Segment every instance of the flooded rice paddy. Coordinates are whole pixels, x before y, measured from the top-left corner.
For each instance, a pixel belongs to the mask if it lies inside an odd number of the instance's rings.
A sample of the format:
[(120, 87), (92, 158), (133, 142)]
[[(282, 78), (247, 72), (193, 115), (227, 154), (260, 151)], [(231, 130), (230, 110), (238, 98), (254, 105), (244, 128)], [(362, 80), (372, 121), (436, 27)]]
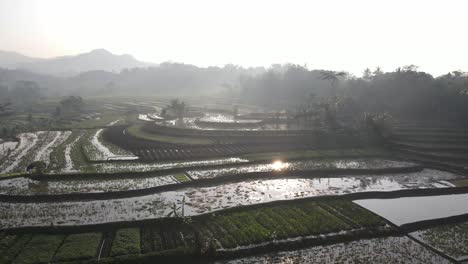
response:
[(418, 173), (397, 175), (373, 176), (345, 176), (337, 178), (295, 179), (277, 179), (232, 183), (214, 186), (193, 188), (187, 188), (138, 197), (121, 199), (75, 202), (29, 203), (0, 203), (0, 226), (3, 228), (19, 226), (68, 225), (74, 224), (78, 225), (119, 221), (125, 221), (165, 217), (171, 212), (171, 208), (174, 203), (180, 205), (183, 198), (185, 197), (184, 215), (196, 215), (227, 208), (245, 205), (264, 203), (279, 200), (289, 200), (299, 198), (332, 195), (340, 195), (349, 193), (373, 191), (387, 191), (420, 188), (443, 188), (449, 186), (443, 181), (456, 178), (456, 175), (442, 173), (441, 175), (427, 170)]
[(227, 261), (220, 261), (215, 263), (222, 264), (270, 263), (277, 264), (304, 263), (325, 263), (329, 264), (336, 263), (414, 263), (427, 264), (432, 263), (436, 264), (443, 263), (450, 263), (448, 260), (436, 254), (413, 241), (407, 237), (390, 237), (386, 238), (379, 238), (355, 241), (348, 243), (343, 243), (325, 246), (320, 246), (293, 251), (285, 251), (233, 260)]
[(356, 200), (354, 202), (392, 222), (397, 225), (401, 225), (421, 221), (442, 218), (464, 214), (468, 214), (468, 206), (466, 206), (466, 201), (468, 201), (468, 194), (455, 194), (451, 195), (432, 196), (420, 197), (408, 197), (392, 199), (376, 199)]
[(24, 177), (8, 179), (0, 181), (0, 194), (15, 195), (57, 194), (80, 193), (91, 193), (108, 192), (143, 189), (171, 184), (175, 184), (179, 182), (172, 176), (166, 176), (133, 178), (113, 179), (109, 179), (101, 180), (97, 179), (81, 180), (65, 180), (39, 181)]
[(247, 165), (243, 166), (232, 166), (218, 169), (200, 170), (192, 170), (187, 172), (193, 179), (210, 178), (234, 174), (257, 172), (280, 171), (295, 171), (321, 169), (372, 169), (395, 168), (402, 168), (416, 165), (416, 164), (409, 162), (380, 159), (351, 159), (329, 160), (323, 159), (325, 160), (305, 160), (284, 162), (278, 161), (271, 163)]
[(178, 162), (157, 162), (153, 163), (137, 162), (115, 162), (94, 164), (93, 167), (97, 172), (102, 173), (125, 172), (145, 172), (155, 170), (159, 170), (173, 168), (179, 168), (195, 166), (200, 166), (217, 165), (237, 163), (243, 163), (248, 162), (248, 160), (236, 157), (232, 157), (230, 158), (219, 159), (201, 160), (188, 161)]
[(24, 171), (28, 164), (34, 161), (44, 161), (47, 165), (50, 161), (50, 154), (56, 146), (61, 144), (71, 135), (71, 131), (41, 131), (37, 132), (25, 133), (18, 134), (19, 142), (16, 147), (10, 152), (8, 157), (0, 166), (0, 173), (7, 173), (11, 172)]
[(18, 142), (14, 141), (4, 141), (0, 139), (0, 158), (2, 158), (9, 154), (9, 152), (13, 151), (15, 149), (18, 144)]
[(414, 232), (410, 235), (424, 243), (450, 256), (459, 261), (468, 260), (468, 222), (463, 223), (453, 224), (440, 226), (425, 230)]
[(217, 113), (205, 113), (205, 114), (201, 119), (200, 117), (200, 121), (206, 122), (219, 123), (257, 123), (263, 121), (261, 120), (253, 120), (249, 119), (247, 120), (243, 120), (235, 119), (234, 115)]
[(92, 156), (92, 160), (95, 161), (118, 160), (135, 160), (139, 158), (130, 152), (122, 149), (114, 145), (112, 151), (107, 145), (103, 143), (101, 136), (102, 136), (103, 129), (99, 129), (90, 139), (91, 145), (88, 145), (89, 149), (89, 152), (93, 154)]

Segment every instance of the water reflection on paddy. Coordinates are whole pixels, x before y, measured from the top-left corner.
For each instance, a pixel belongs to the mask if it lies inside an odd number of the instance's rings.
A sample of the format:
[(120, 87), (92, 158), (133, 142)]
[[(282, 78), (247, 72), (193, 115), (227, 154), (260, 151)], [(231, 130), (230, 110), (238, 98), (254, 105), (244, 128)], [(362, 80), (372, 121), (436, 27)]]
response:
[(142, 189), (178, 183), (178, 181), (171, 175), (166, 176), (148, 177), (133, 178), (113, 179), (65, 180), (43, 181), (39, 181), (24, 177), (2, 180), (0, 182), (0, 194), (17, 195), (53, 194), (82, 193), (92, 193), (107, 192)]
[(271, 163), (256, 164), (239, 166), (229, 166), (222, 168), (202, 170), (193, 170), (186, 172), (192, 177), (196, 179), (203, 178), (210, 178), (233, 174), (256, 172), (263, 172), (284, 170), (293, 171), (320, 169), (372, 169), (395, 168), (399, 168), (413, 166), (417, 164), (409, 162), (380, 159), (371, 159), (361, 158), (359, 159), (330, 159), (306, 160), (290, 161), (284, 162), (277, 160)]
[(181, 204), (181, 200), (185, 196), (185, 215), (195, 215), (226, 208), (267, 202), (279, 200), (288, 200), (298, 198), (372, 191), (387, 191), (417, 188), (440, 188), (447, 187), (448, 183), (442, 181), (458, 178), (456, 175), (429, 170), (425, 170), (421, 172), (404, 175), (367, 176), (345, 176), (336, 178), (294, 179), (283, 179), (261, 180), (233, 183), (215, 186), (196, 188), (190, 188), (133, 198), (96, 201), (51, 203), (0, 203), (0, 226), (5, 227), (32, 225), (43, 225), (86, 224), (154, 218), (163, 217), (170, 213), (173, 203)]

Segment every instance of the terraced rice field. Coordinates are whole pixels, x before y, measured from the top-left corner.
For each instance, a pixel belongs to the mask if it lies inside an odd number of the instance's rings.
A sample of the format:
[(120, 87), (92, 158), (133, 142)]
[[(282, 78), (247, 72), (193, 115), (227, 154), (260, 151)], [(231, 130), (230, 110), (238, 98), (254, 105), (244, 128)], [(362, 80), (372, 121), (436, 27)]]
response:
[[(227, 212), (220, 214), (211, 214), (205, 217), (195, 217), (190, 221), (181, 221), (177, 219), (148, 223), (138, 227), (130, 227), (115, 229), (108, 232), (90, 232), (55, 234), (40, 233), (17, 235), (0, 234), (0, 251), (5, 261), (19, 261), (26, 263), (67, 261), (80, 261), (99, 258), (110, 260), (128, 256), (139, 256), (147, 254), (168, 255), (176, 253), (181, 254), (211, 254), (209, 248), (221, 253), (241, 248), (250, 248), (256, 245), (264, 245), (271, 244), (272, 239), (285, 244), (304, 238), (312, 241), (326, 237), (338, 237), (367, 231), (380, 232), (387, 229), (384, 221), (347, 201), (317, 202), (305, 202), (294, 205), (270, 205), (262, 208), (245, 210), (238, 212)], [(285, 215), (293, 217), (285, 219)]]
[(69, 131), (39, 131), (41, 132), (28, 133), (24, 133), (17, 136), (20, 138), (18, 145), (3, 162), (0, 166), (0, 171), (3, 173), (25, 171), (27, 165), (28, 165), (34, 161), (43, 161), (48, 165), (50, 162), (50, 155), (54, 148), (66, 141), (71, 134)]
[(349, 243), (343, 243), (326, 246), (321, 246), (295, 251), (286, 251), (270, 254), (227, 261), (220, 261), (215, 263), (243, 264), (246, 263), (319, 263), (417, 263), (424, 264), (431, 263), (435, 264), (442, 263), (451, 263), (450, 261), (430, 251), (406, 237), (390, 237), (386, 238), (380, 238), (365, 240), (354, 241)]
[(459, 261), (468, 260), (468, 223), (467, 222), (463, 223), (444, 225), (424, 230), (411, 233), (411, 235), (426, 244), (436, 249), (441, 251)]
[(171, 184), (176, 184), (180, 181), (176, 180), (176, 175), (166, 175), (168, 176), (147, 177), (119, 179), (111, 179), (101, 180), (97, 179), (81, 180), (65, 180), (41, 181), (28, 178), (17, 178), (1, 180), (0, 183), (0, 194), (15, 195), (27, 195), (50, 194), (88, 193), (109, 192), (144, 189)]
[(458, 176), (450, 174), (435, 175), (424, 171), (413, 175), (398, 175), (360, 176), (306, 179), (277, 179), (230, 183), (215, 186), (187, 188), (175, 191), (170, 191), (132, 198), (75, 202), (23, 203), (0, 203), (0, 226), (4, 228), (18, 226), (40, 226), (53, 224), (58, 225), (66, 225), (73, 224), (77, 225), (156, 218), (167, 216), (172, 210), (172, 204), (181, 204), (182, 199), (185, 199), (185, 215), (196, 215), (218, 210), (244, 205), (258, 204), (280, 200), (290, 200), (300, 198), (336, 195), (342, 195), (350, 193), (425, 188), (445, 188), (449, 187), (442, 181), (452, 179)]
[(275, 171), (296, 171), (322, 169), (372, 169), (395, 168), (401, 168), (415, 166), (416, 164), (409, 162), (378, 159), (340, 159), (338, 160), (328, 159), (322, 160), (307, 160), (283, 162), (279, 160), (269, 163), (227, 167), (218, 169), (198, 170), (192, 170), (187, 172), (193, 179), (211, 178), (234, 174)]
[(468, 194), (463, 194), (444, 195), (438, 196), (406, 197), (391, 199), (368, 199), (354, 201), (358, 204), (398, 225), (402, 225), (422, 221), (460, 215), (468, 214), (468, 207), (465, 206), (465, 202), (468, 198)]
[(130, 152), (122, 149), (114, 145), (108, 143), (104, 143), (102, 139), (102, 135), (103, 129), (99, 129), (95, 131), (93, 130), (89, 131), (89, 135), (86, 141), (88, 143), (83, 145), (83, 150), (85, 154), (90, 161), (99, 161), (122, 160), (135, 160), (139, 158), (137, 157)]
[[(166, 102), (142, 101), (106, 102), (99, 106), (110, 111), (91, 115), (72, 131), (43, 131), (19, 134), (19, 143), (5, 142), (0, 144), (0, 162), (0, 263), (186, 263), (196, 259), (202, 262), (236, 263), (449, 263), (454, 259), (461, 261), (468, 260), (468, 222), (466, 177), (449, 168), (445, 171), (404, 159), (398, 159), (385, 149), (363, 149), (359, 134), (343, 129), (335, 131), (269, 129), (273, 124), (268, 113), (245, 115), (247, 122), (238, 121), (229, 112), (232, 106), (218, 112), (206, 110), (202, 118), (203, 107), (194, 107), (182, 129), (178, 120), (155, 121)], [(424, 145), (428, 139), (450, 145), (464, 136), (458, 135), (445, 143), (438, 133), (420, 139), (401, 130), (402, 137)], [(45, 174), (24, 175), (26, 165), (38, 160), (46, 162)], [(119, 115), (111, 112), (126, 113), (128, 105), (135, 107), (144, 105), (144, 111), (158, 113)], [(249, 127), (259, 121), (268, 123), (260, 129)], [(245, 125), (245, 131), (241, 128), (230, 129), (231, 125)], [(1, 150), (6, 146), (15, 147), (12, 151)], [(454, 224), (439, 224), (446, 220)]]

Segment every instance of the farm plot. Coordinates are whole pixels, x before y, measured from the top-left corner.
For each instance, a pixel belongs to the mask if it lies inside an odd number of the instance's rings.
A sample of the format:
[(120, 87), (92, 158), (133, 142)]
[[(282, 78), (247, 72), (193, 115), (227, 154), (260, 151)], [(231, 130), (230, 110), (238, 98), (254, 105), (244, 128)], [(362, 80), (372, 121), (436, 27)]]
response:
[(1, 159), (5, 157), (10, 153), (17, 147), (18, 143), (19, 142), (13, 141), (4, 141), (0, 139), (0, 159)]
[(391, 199), (372, 199), (356, 200), (354, 202), (375, 213), (387, 219), (397, 225), (402, 225), (427, 220), (436, 219), (465, 214), (468, 214), (468, 208), (465, 203), (468, 199), (468, 194), (454, 194), (452, 195), (429, 196), (417, 197), (406, 197)]
[(131, 162), (105, 163), (93, 164), (92, 167), (98, 172), (102, 173), (123, 172), (142, 172), (162, 169), (177, 168), (189, 167), (193, 166), (212, 165), (219, 165), (226, 164), (241, 163), (248, 162), (248, 160), (235, 157), (230, 158), (218, 159), (197, 160), (193, 161), (173, 162), (157, 162), (153, 163), (137, 162)]
[(411, 233), (411, 235), (426, 244), (458, 260), (459, 261), (468, 260), (468, 222), (464, 223), (445, 225), (425, 230), (415, 232)]
[(56, 251), (61, 244), (65, 237), (64, 235), (47, 235), (39, 234), (33, 236), (31, 240), (27, 243), (15, 259), (14, 263), (50, 263)]
[(29, 154), (28, 152), (37, 144), (40, 133), (25, 133), (17, 135), (20, 140), (16, 149), (12, 151), (5, 161), (0, 166), (0, 172), (5, 173), (11, 172), (17, 167), (18, 167), (23, 158)]
[(379, 149), (371, 149), (363, 148), (361, 149), (342, 149), (320, 150), (299, 150), (293, 151), (273, 152), (255, 153), (242, 155), (241, 157), (253, 161), (289, 160), (294, 159), (305, 159), (328, 158), (357, 158), (383, 156), (387, 153)]
[(138, 116), (138, 120), (153, 122), (155, 120), (153, 120), (150, 118), (149, 118), (147, 114), (139, 114)]
[(99, 129), (97, 130), (91, 130), (88, 134), (87, 139), (83, 141), (83, 150), (89, 161), (98, 161), (121, 160), (135, 160), (139, 158), (130, 152), (120, 148), (114, 145), (103, 141), (102, 136), (103, 129)]
[[(74, 163), (72, 157), (77, 155), (78, 153), (81, 157), (80, 153), (75, 151), (74, 155), (72, 155), (72, 148), (80, 149), (75, 145), (79, 141), (84, 132), (82, 131), (73, 131), (68, 137), (65, 141), (58, 145), (54, 148), (50, 155), (50, 163), (48, 167), (49, 173), (68, 172), (73, 172), (78, 171), (74, 169)], [(77, 161), (77, 156), (73, 158)], [(82, 160), (84, 158), (78, 157)]]
[(174, 223), (165, 223), (161, 223), (157, 225), (153, 225), (143, 226), (141, 229), (141, 251), (143, 254), (153, 252), (170, 252), (174, 253), (178, 251), (182, 253), (189, 251), (194, 251), (197, 246), (197, 241), (193, 223), (182, 223), (178, 222)]
[(169, 175), (165, 176), (117, 179), (109, 179), (101, 180), (99, 179), (67, 180), (39, 181), (24, 177), (0, 180), (0, 194), (17, 195), (55, 194), (80, 193), (90, 193), (107, 192), (144, 189), (163, 185), (176, 184), (180, 181), (175, 178), (185, 179), (177, 175)]
[(195, 223), (197, 232), (199, 233), (202, 241), (214, 240), (219, 242), (220, 249), (229, 249), (248, 246), (265, 243), (275, 240), (279, 241), (282, 240), (300, 237), (307, 237), (340, 232), (353, 229), (349, 225), (317, 204), (312, 202), (292, 206), (281, 205), (230, 213), (212, 215), (206, 220)]
[(40, 226), (53, 224), (60, 225), (76, 224), (77, 225), (164, 217), (170, 214), (175, 203), (180, 206), (185, 196), (185, 215), (190, 216), (243, 205), (257, 204), (280, 200), (290, 200), (305, 197), (336, 195), (359, 192), (376, 191), (385, 191), (422, 188), (443, 188), (448, 186), (437, 182), (445, 178), (431, 175), (424, 175), (424, 171), (418, 174), (383, 176), (367, 176), (332, 178), (300, 179), (280, 179), (231, 183), (217, 186), (189, 188), (133, 198), (76, 202), (28, 203), (0, 203), (0, 227), (4, 228), (19, 226)]
[(210, 178), (234, 174), (257, 172), (282, 171), (295, 171), (319, 169), (371, 169), (394, 168), (402, 168), (416, 165), (416, 164), (408, 162), (377, 159), (346, 159), (330, 160), (324, 159), (326, 160), (312, 160), (292, 161), (286, 162), (276, 161), (272, 163), (258, 164), (243, 166), (233, 166), (219, 169), (201, 170), (192, 170), (187, 172), (193, 179)]
[(110, 256), (116, 256), (125, 255), (138, 254), (141, 252), (140, 245), (140, 232), (139, 228), (124, 228), (126, 229), (121, 229), (116, 232), (116, 235), (113, 241), (111, 249)]
[(57, 251), (54, 258), (54, 261), (61, 261), (59, 262), (72, 261), (85, 260), (95, 258), (97, 254), (102, 235), (101, 233), (83, 233), (77, 234), (68, 235), (65, 239), (63, 243)]
[[(101, 241), (102, 233), (48, 234), (40, 234), (16, 236), (0, 234), (0, 252), (9, 262), (28, 263), (39, 263), (78, 261), (90, 260), (99, 256), (109, 261), (122, 256), (148, 254), (172, 255), (177, 254), (193, 254), (197, 252), (206, 252), (211, 247), (218, 252), (229, 251), (265, 245), (271, 243), (293, 243), (305, 239), (322, 241), (328, 237), (344, 236), (361, 232), (374, 231), (378, 232), (388, 230), (384, 228), (385, 222), (379, 218), (378, 225), (370, 225), (363, 219), (368, 216), (361, 211), (355, 211), (351, 201), (340, 201), (341, 206), (351, 208), (353, 217), (356, 221), (348, 225), (349, 220), (343, 219), (342, 214), (328, 210), (323, 206), (329, 206), (327, 202), (316, 203), (310, 200), (293, 204), (268, 205), (260, 208), (249, 208), (242, 210), (191, 218), (189, 222), (178, 219), (167, 219), (144, 224), (139, 227), (122, 228), (115, 231), (115, 235), (108, 243), (104, 255), (102, 255)], [(379, 225), (380, 229), (371, 229)], [(344, 214), (348, 214), (351, 210), (347, 210)]]
[(73, 133), (70, 131), (48, 131), (43, 133), (47, 133), (47, 137), (46, 140), (47, 144), (43, 144), (39, 150), (37, 152), (33, 160), (36, 161), (42, 161), (49, 165), (50, 161), (50, 155), (54, 148), (66, 141), (66, 139)]
[(379, 238), (355, 241), (348, 243), (343, 243), (325, 246), (321, 246), (305, 249), (293, 251), (287, 251), (227, 261), (218, 261), (219, 264), (224, 263), (234, 264), (249, 263), (346, 263), (419, 263), (423, 264), (432, 263), (436, 264), (443, 263), (451, 263), (448, 260), (440, 256), (425, 248), (406, 237), (389, 237), (387, 238)]
[(26, 234), (22, 235), (5, 235), (0, 241), (0, 263), (3, 264), (12, 263), (15, 258), (18, 254), (30, 240), (31, 240), (32, 236), (31, 234)]
[(20, 142), (16, 149), (12, 151), (0, 167), (0, 172), (4, 173), (24, 171), (26, 166), (33, 161), (43, 161), (48, 165), (50, 162), (50, 155), (54, 148), (64, 142), (71, 135), (71, 131), (39, 131), (41, 132), (25, 133), (19, 134)]
[(200, 121), (207, 122), (228, 123), (228, 122), (232, 123), (235, 122), (234, 116), (229, 114), (215, 113), (205, 113), (205, 114), (201, 119), (200, 117)]

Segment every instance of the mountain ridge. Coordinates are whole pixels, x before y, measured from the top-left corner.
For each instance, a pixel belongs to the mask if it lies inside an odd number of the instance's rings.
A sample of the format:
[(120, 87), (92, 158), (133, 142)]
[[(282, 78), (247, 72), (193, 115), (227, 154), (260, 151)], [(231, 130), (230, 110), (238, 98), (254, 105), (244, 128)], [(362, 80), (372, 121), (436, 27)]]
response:
[(0, 67), (12, 69), (17, 69), (24, 70), (36, 73), (47, 74), (57, 76), (73, 76), (84, 72), (93, 71), (100, 71), (119, 72), (124, 69), (129, 68), (139, 68), (156, 66), (159, 64), (150, 63), (137, 60), (133, 56), (128, 54), (116, 55), (105, 49), (100, 48), (92, 50), (90, 52), (73, 55), (68, 55), (44, 59), (31, 57), (26, 56), (16, 52), (6, 51), (0, 51)]

